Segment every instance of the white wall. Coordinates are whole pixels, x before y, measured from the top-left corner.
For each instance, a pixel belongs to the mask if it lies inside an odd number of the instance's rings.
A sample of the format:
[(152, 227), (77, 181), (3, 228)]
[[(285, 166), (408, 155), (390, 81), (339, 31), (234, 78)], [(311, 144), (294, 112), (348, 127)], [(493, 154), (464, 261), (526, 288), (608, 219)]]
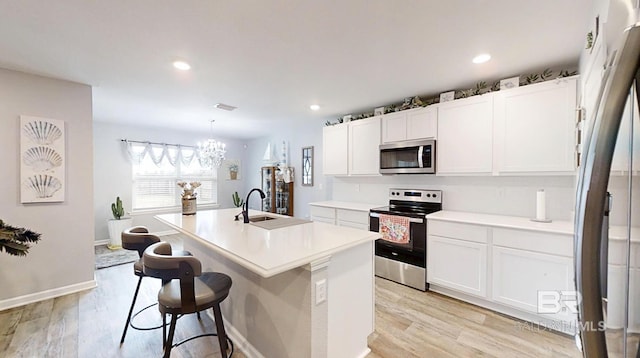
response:
[[(106, 222), (113, 217), (110, 208), (116, 197), (120, 196), (127, 212), (131, 213), (132, 193), (132, 169), (123, 146), (122, 139), (189, 145), (196, 145), (198, 141), (203, 141), (210, 137), (211, 133), (201, 132), (178, 131), (159, 128), (128, 126), (95, 121), (93, 134), (95, 150), (94, 157), (96, 164), (94, 168), (94, 185), (95, 237), (97, 241), (107, 240), (109, 236)], [(244, 173), (247, 167), (245, 159), (244, 142), (240, 140), (215, 137), (226, 144), (227, 151), (226, 159), (241, 159), (240, 180), (226, 180), (221, 168), (218, 172), (218, 195), (219, 207), (224, 208), (234, 207), (231, 196), (235, 190), (242, 196), (244, 185)], [(139, 214), (133, 213), (133, 225), (147, 225), (152, 232), (165, 231), (171, 229), (153, 218), (154, 213)]]
[[(90, 87), (85, 85), (6, 70), (0, 68), (0, 158), (2, 165), (0, 176), (0, 218), (10, 225), (27, 227), (42, 234), (42, 240), (31, 249), (27, 257), (15, 257), (0, 252), (0, 309), (59, 295), (94, 286), (94, 248), (93, 190), (92, 169), (93, 165), (92, 122), (92, 92)], [(66, 197), (64, 202), (20, 204), (19, 141), (20, 136), (19, 115), (29, 115), (64, 120), (66, 131)]]
[[(322, 130), (324, 120), (318, 120), (313, 122), (301, 123), (292, 123), (274, 128), (274, 133), (269, 136), (253, 140), (248, 143), (246, 150), (247, 165), (244, 195), (252, 188), (261, 187), (261, 173), (260, 168), (264, 165), (263, 156), (269, 141), (279, 160), (282, 149), (282, 140), (287, 141), (288, 149), (288, 165), (295, 168), (294, 193), (294, 217), (309, 218), (309, 202), (317, 201), (330, 200), (332, 193), (332, 179), (322, 174)], [(314, 186), (301, 186), (301, 168), (302, 162), (301, 155), (302, 147), (314, 146)], [(252, 194), (250, 208), (260, 210), (261, 205), (258, 194)]]

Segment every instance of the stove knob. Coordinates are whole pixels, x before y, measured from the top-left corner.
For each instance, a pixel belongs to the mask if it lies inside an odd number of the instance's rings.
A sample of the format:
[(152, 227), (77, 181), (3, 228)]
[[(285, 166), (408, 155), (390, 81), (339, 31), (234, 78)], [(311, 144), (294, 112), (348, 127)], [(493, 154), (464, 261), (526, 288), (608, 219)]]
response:
[(432, 198), (436, 198), (437, 194), (434, 193), (432, 196), (434, 197)]
[(426, 194), (427, 197), (431, 197), (431, 194)]

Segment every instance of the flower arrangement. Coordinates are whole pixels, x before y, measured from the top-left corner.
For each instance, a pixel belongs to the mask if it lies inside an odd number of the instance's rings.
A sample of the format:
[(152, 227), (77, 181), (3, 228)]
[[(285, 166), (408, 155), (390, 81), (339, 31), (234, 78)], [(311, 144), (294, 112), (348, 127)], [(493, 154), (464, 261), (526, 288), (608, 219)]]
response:
[(180, 181), (176, 184), (181, 187), (183, 190), (181, 195), (183, 199), (187, 199), (196, 198), (197, 196), (197, 192), (196, 194), (195, 189), (201, 186), (201, 183), (196, 181), (188, 183), (184, 181)]

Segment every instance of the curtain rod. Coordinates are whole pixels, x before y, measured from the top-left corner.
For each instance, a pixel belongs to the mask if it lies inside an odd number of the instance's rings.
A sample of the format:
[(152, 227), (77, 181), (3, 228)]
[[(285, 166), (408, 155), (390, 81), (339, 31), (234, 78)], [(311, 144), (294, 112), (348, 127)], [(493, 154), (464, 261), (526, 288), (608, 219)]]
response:
[(162, 145), (182, 147), (198, 149), (198, 147), (196, 146), (177, 144), (172, 144), (156, 142), (144, 141), (129, 140), (125, 139), (120, 139), (121, 142), (128, 142), (146, 144), (158, 145)]

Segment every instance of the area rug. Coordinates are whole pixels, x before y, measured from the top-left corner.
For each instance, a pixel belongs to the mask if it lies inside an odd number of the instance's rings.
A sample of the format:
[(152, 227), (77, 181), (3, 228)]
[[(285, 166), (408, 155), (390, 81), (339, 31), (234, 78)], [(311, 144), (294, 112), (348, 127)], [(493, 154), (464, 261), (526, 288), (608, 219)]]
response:
[(99, 245), (95, 247), (95, 270), (133, 262), (139, 258), (137, 251), (122, 249), (111, 250), (105, 245)]

